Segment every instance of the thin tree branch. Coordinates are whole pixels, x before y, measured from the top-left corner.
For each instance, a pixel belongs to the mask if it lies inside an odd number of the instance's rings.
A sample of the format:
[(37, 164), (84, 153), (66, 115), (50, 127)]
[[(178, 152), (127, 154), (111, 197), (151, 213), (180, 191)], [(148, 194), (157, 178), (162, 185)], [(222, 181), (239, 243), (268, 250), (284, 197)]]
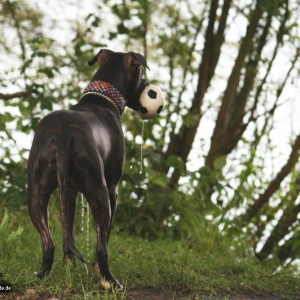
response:
[(286, 33), (286, 23), (289, 18), (290, 14), (288, 3), (288, 0), (286, 0), (286, 8), (285, 13), (283, 17), (283, 20), (280, 22), (280, 26), (276, 36), (276, 40), (277, 40), (275, 48), (274, 48), (272, 56), (268, 64), (265, 75), (257, 89), (255, 95), (254, 99), (254, 103), (250, 111), (251, 111), (250, 119), (252, 119), (256, 111), (258, 103), (258, 101), (262, 91), (270, 72), (276, 57), (277, 56), (279, 47), (282, 45), (283, 41), (283, 37)]
[(7, 0), (7, 2), (8, 8), (12, 17), (16, 30), (18, 38), (20, 43), (21, 51), (22, 52), (21, 55), (23, 61), (25, 61), (26, 57), (26, 50), (24, 41), (22, 36), (19, 22), (15, 12), (14, 4), (9, 1), (11, 0)]
[[(287, 233), (289, 232), (288, 228), (297, 220), (297, 217), (300, 211), (300, 207), (299, 203), (298, 205), (290, 204), (292, 205), (287, 206), (284, 212), (284, 213), (269, 237), (268, 238), (260, 252), (256, 253), (256, 255), (259, 259), (263, 260), (265, 259), (273, 252), (274, 248), (278, 247), (278, 244), (280, 240), (284, 238)], [(300, 194), (300, 190), (298, 187), (297, 195), (294, 195), (292, 201), (295, 201), (298, 196), (299, 192)]]
[(15, 98), (21, 98), (26, 97), (32, 94), (33, 92), (29, 90), (25, 90), (27, 91), (23, 91), (10, 94), (6, 94), (0, 93), (0, 99), (3, 100), (9, 100)]
[(251, 45), (263, 12), (261, 8), (261, 1), (257, 1), (256, 6), (253, 12), (249, 25), (248, 25), (246, 34), (242, 41), (241, 46), (230, 76), (228, 82), (222, 101), (222, 105), (216, 122), (216, 130), (222, 129), (221, 132), (227, 127), (229, 120), (229, 111), (237, 89), (240, 78), (241, 72), (243, 68), (245, 63), (245, 59), (251, 49)]
[(272, 180), (267, 188), (259, 197), (254, 203), (253, 205), (249, 207), (243, 217), (243, 222), (247, 223), (256, 215), (265, 204), (267, 204), (270, 199), (273, 195), (278, 189), (280, 185), (285, 178), (292, 170), (299, 159), (300, 153), (300, 135), (298, 135), (292, 148), (289, 158), (286, 163), (278, 173), (276, 177)]
[(245, 65), (245, 60), (250, 50), (253, 43), (253, 39), (263, 12), (261, 8), (261, 1), (258, 0), (247, 28), (246, 34), (243, 39), (240, 47), (238, 55), (236, 59), (230, 75), (228, 81), (222, 100), (222, 104), (219, 112), (217, 118), (216, 123), (211, 141), (211, 146), (206, 159), (206, 164), (213, 169), (213, 165), (215, 158), (219, 156), (220, 143), (220, 139), (224, 139), (224, 134), (227, 130), (231, 115), (230, 114), (230, 110), (235, 97), (242, 70)]
[[(192, 45), (189, 51), (187, 61), (184, 67), (182, 79), (182, 84), (181, 89), (178, 96), (177, 108), (178, 112), (180, 109), (180, 105), (182, 101), (182, 96), (186, 89), (186, 81), (187, 75), (191, 65), (194, 51), (197, 44), (197, 38), (202, 28), (203, 23), (204, 19), (201, 19), (198, 24), (194, 37)], [(170, 90), (173, 90), (173, 84), (172, 86), (173, 78), (173, 60), (171, 55), (170, 57), (169, 65), (170, 73), (170, 79), (169, 86)], [(172, 141), (175, 135), (176, 123), (173, 123), (171, 132), (169, 135), (171, 139)], [(165, 126), (164, 135), (165, 137), (167, 130), (168, 126)], [(167, 119), (167, 125), (170, 121), (170, 115)]]
[(297, 258), (299, 258), (300, 248), (299, 240), (300, 238), (300, 233), (298, 230), (294, 230), (294, 235), (281, 246), (278, 250), (276, 254), (279, 260), (282, 264), (286, 262), (287, 259), (291, 259), (289, 260), (292, 261)]

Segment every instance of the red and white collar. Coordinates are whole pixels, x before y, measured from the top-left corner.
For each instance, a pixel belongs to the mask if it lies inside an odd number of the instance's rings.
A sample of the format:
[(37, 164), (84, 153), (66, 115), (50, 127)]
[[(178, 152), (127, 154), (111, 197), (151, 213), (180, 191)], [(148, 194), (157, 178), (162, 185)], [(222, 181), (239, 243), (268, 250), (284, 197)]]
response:
[(79, 100), (80, 100), (85, 96), (89, 94), (92, 94), (100, 96), (104, 98), (113, 104), (117, 110), (120, 118), (121, 120), (125, 107), (125, 103), (126, 103), (125, 99), (119, 91), (112, 85), (104, 81), (91, 81), (87, 86), (84, 91)]

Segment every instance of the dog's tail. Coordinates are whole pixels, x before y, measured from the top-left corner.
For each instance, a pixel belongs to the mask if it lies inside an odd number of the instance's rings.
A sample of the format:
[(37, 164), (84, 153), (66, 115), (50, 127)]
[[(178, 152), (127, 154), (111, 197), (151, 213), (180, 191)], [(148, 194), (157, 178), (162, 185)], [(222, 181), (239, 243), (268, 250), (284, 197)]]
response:
[(57, 176), (58, 187), (60, 200), (61, 219), (64, 238), (68, 246), (71, 251), (80, 261), (84, 263), (86, 269), (87, 271), (86, 263), (81, 253), (76, 249), (74, 241), (68, 225), (68, 211), (67, 206), (68, 208), (67, 190), (67, 186), (69, 163), (69, 156), (70, 150), (74, 141), (73, 139), (63, 139), (61, 138), (56, 140), (54, 138), (52, 141), (56, 154)]

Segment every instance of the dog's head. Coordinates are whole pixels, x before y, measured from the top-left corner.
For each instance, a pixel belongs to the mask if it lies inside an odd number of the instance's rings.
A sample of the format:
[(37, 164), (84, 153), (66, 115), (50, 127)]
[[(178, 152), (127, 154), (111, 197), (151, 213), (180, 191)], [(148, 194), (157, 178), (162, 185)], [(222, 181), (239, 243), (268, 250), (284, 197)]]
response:
[(97, 62), (99, 66), (99, 68), (93, 77), (92, 81), (97, 80), (105, 81), (113, 85), (123, 96), (126, 100), (126, 105), (134, 110), (138, 110), (140, 105), (139, 102), (139, 98), (143, 90), (148, 84), (145, 79), (142, 78), (143, 72), (143, 68), (148, 67), (145, 58), (141, 54), (133, 52), (123, 53), (110, 51), (112, 50), (102, 49), (98, 53), (93, 59), (88, 62), (90, 66)]

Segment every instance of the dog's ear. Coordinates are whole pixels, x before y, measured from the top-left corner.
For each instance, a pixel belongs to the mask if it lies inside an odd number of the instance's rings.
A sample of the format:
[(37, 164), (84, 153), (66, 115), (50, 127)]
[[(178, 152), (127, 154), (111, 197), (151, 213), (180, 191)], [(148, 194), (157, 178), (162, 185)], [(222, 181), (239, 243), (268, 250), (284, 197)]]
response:
[(91, 66), (97, 61), (99, 66), (101, 66), (106, 62), (113, 52), (113, 51), (106, 49), (102, 49), (89, 61), (88, 62), (89, 66)]
[(150, 69), (147, 65), (147, 63), (145, 57), (138, 53), (133, 52), (129, 52), (127, 55), (126, 59), (126, 63), (130, 68), (133, 65), (137, 66), (141, 66), (146, 67), (150, 70)]

